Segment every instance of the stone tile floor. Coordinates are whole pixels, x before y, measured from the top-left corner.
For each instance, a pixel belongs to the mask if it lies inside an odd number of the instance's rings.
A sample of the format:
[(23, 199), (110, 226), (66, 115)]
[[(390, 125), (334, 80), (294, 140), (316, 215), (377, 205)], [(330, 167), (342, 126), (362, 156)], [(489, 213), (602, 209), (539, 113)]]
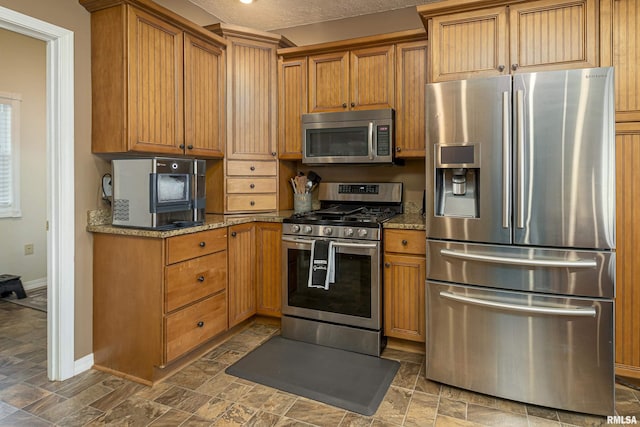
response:
[[(64, 382), (49, 382), (46, 375), (46, 313), (0, 301), (0, 426), (98, 426), (102, 425), (135, 426), (355, 426), (597, 426), (606, 424), (606, 418), (554, 410), (495, 398), (442, 385), (426, 380), (422, 374), (424, 356), (391, 349), (385, 350), (384, 357), (400, 360), (401, 367), (375, 416), (367, 417), (226, 375), (223, 369), (278, 331), (275, 326), (256, 323), (155, 387), (145, 386), (95, 370), (90, 370)], [(617, 411), (619, 415), (636, 416), (640, 423), (640, 392), (617, 384)]]

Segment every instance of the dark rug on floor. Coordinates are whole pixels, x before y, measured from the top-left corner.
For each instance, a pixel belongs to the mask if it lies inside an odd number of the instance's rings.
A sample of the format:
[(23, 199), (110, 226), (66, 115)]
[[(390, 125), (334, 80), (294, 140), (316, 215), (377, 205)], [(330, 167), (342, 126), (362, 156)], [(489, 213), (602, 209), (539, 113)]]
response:
[(12, 293), (8, 296), (0, 299), (2, 300), (16, 304), (34, 309), (45, 312), (47, 311), (47, 288), (45, 287), (29, 290), (25, 290), (27, 297), (22, 299), (17, 299), (15, 293)]
[(400, 365), (397, 361), (390, 360), (283, 338), (276, 335), (226, 369), (226, 373), (281, 390), (365, 415), (373, 415), (384, 397)]

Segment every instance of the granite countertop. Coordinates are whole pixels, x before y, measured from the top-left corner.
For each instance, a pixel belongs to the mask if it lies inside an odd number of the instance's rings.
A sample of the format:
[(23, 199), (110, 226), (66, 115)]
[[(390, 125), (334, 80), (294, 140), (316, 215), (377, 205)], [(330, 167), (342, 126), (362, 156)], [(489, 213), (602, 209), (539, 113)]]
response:
[[(209, 230), (251, 222), (280, 222), (293, 214), (292, 210), (258, 213), (232, 215), (212, 214), (206, 214), (204, 225), (162, 231), (156, 230), (121, 227), (110, 225), (110, 210), (104, 210), (88, 211), (88, 220), (87, 231), (95, 233), (102, 233), (157, 238), (166, 238), (186, 234)], [(425, 219), (418, 213), (409, 212), (399, 215), (384, 223), (383, 228), (414, 230), (425, 230)]]

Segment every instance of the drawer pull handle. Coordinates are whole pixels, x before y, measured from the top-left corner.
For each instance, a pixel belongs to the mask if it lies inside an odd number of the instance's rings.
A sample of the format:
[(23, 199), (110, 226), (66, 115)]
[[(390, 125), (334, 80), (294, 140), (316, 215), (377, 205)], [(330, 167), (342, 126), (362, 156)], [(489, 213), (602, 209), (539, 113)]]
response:
[(199, 244), (200, 247), (205, 247), (206, 245), (207, 244), (203, 241), (202, 240)]
[(255, 201), (251, 200), (253, 201), (250, 201), (250, 205), (253, 206), (255, 205)]
[(237, 234), (234, 230), (231, 234), (232, 237), (236, 237)]
[(198, 323), (197, 321), (197, 326), (201, 328), (204, 326), (204, 322), (203, 321), (199, 321)]
[(255, 171), (255, 166), (251, 165), (253, 166), (250, 166), (250, 170), (253, 171)]
[(249, 187), (252, 189), (256, 188), (255, 187), (255, 184), (251, 183)]
[(201, 275), (196, 279), (200, 282), (204, 282), (205, 278), (203, 275)]
[(403, 246), (405, 246), (409, 243), (408, 242), (407, 240), (402, 240), (402, 242), (401, 242)]

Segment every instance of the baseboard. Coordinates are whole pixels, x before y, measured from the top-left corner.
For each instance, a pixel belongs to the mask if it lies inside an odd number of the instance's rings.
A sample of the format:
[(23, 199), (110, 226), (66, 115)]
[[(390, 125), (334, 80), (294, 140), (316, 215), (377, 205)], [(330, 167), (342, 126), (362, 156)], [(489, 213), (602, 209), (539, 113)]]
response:
[(27, 290), (32, 290), (37, 288), (46, 287), (47, 285), (47, 277), (42, 277), (44, 278), (41, 278), (29, 281), (23, 281), (22, 284), (24, 289)]
[(74, 361), (74, 376), (91, 369), (94, 364), (94, 357), (92, 353), (79, 359)]

